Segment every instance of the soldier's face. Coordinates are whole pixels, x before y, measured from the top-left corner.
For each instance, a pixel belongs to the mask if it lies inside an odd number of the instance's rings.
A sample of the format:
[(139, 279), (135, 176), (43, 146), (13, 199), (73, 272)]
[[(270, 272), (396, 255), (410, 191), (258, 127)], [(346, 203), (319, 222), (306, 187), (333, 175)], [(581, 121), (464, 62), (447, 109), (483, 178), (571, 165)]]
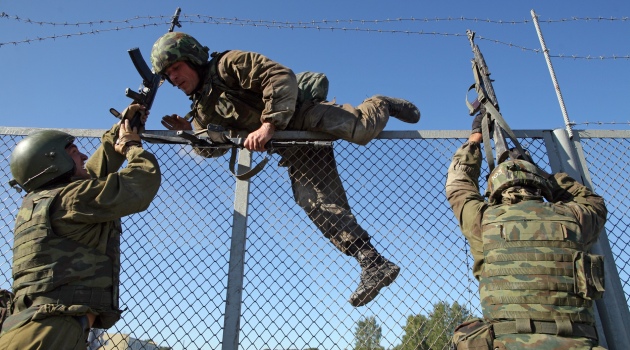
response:
[(181, 90), (187, 95), (191, 95), (199, 84), (199, 77), (196, 71), (183, 61), (179, 61), (174, 63), (170, 66), (164, 72), (173, 84)]
[(89, 174), (85, 168), (85, 162), (88, 158), (87, 156), (79, 151), (76, 145), (72, 144), (66, 147), (66, 151), (70, 156), (73, 160), (75, 164), (75, 172), (73, 176), (74, 178), (89, 179), (91, 178)]

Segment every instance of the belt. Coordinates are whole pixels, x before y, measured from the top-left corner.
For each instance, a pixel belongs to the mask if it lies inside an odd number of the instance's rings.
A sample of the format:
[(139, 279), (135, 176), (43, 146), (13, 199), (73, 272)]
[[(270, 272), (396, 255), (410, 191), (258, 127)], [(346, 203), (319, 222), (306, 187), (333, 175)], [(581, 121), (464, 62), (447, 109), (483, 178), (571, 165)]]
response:
[(561, 336), (568, 336), (585, 337), (597, 340), (598, 338), (596, 328), (590, 325), (579, 323), (575, 323), (571, 322), (571, 328), (566, 331), (559, 330), (559, 328), (555, 322), (548, 322), (534, 321), (530, 323), (530, 328), (525, 331), (519, 331), (519, 327), (517, 325), (517, 321), (507, 321), (503, 322), (494, 323), (493, 327), (495, 335), (528, 333), (549, 334)]

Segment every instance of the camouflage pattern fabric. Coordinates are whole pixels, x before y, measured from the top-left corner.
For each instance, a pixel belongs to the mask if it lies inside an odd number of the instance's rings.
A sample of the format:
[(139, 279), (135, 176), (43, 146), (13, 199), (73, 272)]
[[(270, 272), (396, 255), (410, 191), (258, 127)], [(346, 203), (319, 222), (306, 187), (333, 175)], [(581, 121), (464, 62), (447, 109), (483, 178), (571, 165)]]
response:
[(14, 297), (15, 297), (13, 293), (9, 291), (4, 289), (0, 289), (0, 328), (4, 322), (4, 320), (8, 317), (12, 310), (12, 306)]
[(510, 205), (498, 205), (489, 207), (484, 213), (482, 223), (482, 237), (484, 253), (484, 265), (479, 284), (481, 304), (485, 319), (527, 319), (547, 321), (553, 321), (558, 317), (567, 317), (572, 321), (593, 325), (592, 302), (574, 293), (576, 283), (574, 277), (574, 256), (583, 250), (583, 239), (580, 227), (573, 216), (553, 208), (552, 204), (532, 200)]
[(517, 334), (495, 335), (493, 329), (495, 323), (482, 319), (475, 318), (475, 319), (468, 320), (456, 328), (453, 336), (452, 349), (457, 350), (523, 350), (530, 349), (553, 350), (605, 350), (605, 348), (598, 346), (596, 341), (583, 337), (559, 337), (554, 335), (542, 334)]
[[(118, 124), (102, 136), (102, 143), (86, 163), (86, 169), (93, 179), (73, 181), (64, 185), (36, 190), (25, 198), (17, 218), (14, 242), (14, 290), (16, 297), (14, 313), (7, 321), (32, 305), (38, 306), (38, 317), (43, 318), (61, 315), (84, 315), (89, 312), (97, 316), (93, 326), (99, 328), (109, 328), (121, 317), (118, 302), (121, 217), (146, 210), (159, 189), (161, 176), (157, 159), (150, 153), (139, 147), (131, 147), (125, 156), (115, 152), (114, 145), (118, 135)], [(29, 272), (34, 267), (47, 271), (52, 277), (45, 278)], [(127, 167), (119, 169), (126, 160)], [(73, 259), (59, 259), (69, 255)]]
[[(596, 293), (586, 297), (575, 289), (581, 279), (590, 279), (577, 270), (573, 272), (578, 256), (587, 252), (598, 236), (605, 223), (607, 212), (603, 199), (564, 173), (555, 174), (549, 180), (551, 197), (550, 204), (537, 200), (519, 202), (520, 206), (490, 205), (479, 192), (479, 178), (482, 158), (479, 143), (467, 142), (457, 150), (449, 167), (446, 183), (446, 196), (469, 244), (474, 261), (473, 274), (480, 282), (483, 314), (490, 319), (485, 322), (516, 322), (515, 333), (497, 333), (493, 345), (496, 349), (598, 349), (597, 341), (575, 333), (593, 334), (592, 302), (588, 298), (597, 297)], [(539, 319), (544, 320), (555, 330), (553, 334), (527, 333)]]
[(25, 323), (21, 326), (13, 329), (0, 337), (0, 350), (56, 350), (60, 349), (75, 350), (86, 350), (87, 334), (78, 321), (73, 316), (55, 316)]
[(548, 350), (606, 350), (605, 348), (598, 346), (597, 341), (582, 337), (562, 337), (544, 334), (512, 334), (497, 336), (493, 344), (495, 350), (527, 350), (531, 349)]
[[(199, 92), (194, 94), (192, 110), (186, 117), (192, 117), (194, 129), (206, 129), (208, 124), (220, 125), (230, 130), (250, 132), (256, 130), (265, 122), (270, 122), (280, 129), (324, 132), (351, 142), (366, 144), (382, 131), (389, 118), (387, 102), (374, 98), (368, 99), (355, 108), (349, 105), (342, 106), (329, 102), (305, 101), (299, 111), (295, 111), (299, 89), (296, 76), (291, 70), (257, 53), (232, 50), (221, 53), (213, 53), (203, 85)], [(308, 147), (298, 147), (279, 151), (282, 156), (281, 164), (288, 167), (295, 199), (323, 234), (343, 253), (350, 255), (348, 248), (356, 241), (369, 242), (369, 235), (357, 222), (351, 210), (337, 170), (333, 149), (318, 150)], [(220, 156), (226, 152), (195, 151), (204, 156)]]
[(158, 39), (154, 44), (151, 53), (151, 60), (154, 73), (159, 74), (163, 74), (168, 67), (177, 61), (186, 60), (198, 66), (205, 64), (209, 58), (208, 49), (199, 43), (196, 39), (189, 35), (181, 32), (169, 32)]
[(509, 187), (518, 186), (528, 186), (542, 190), (542, 195), (549, 200), (552, 198), (551, 190), (551, 186), (548, 181), (534, 164), (523, 160), (506, 160), (498, 165), (492, 172), (489, 177), (488, 184), (488, 191), (490, 195), (489, 201), (493, 204), (500, 202), (501, 192)]
[(20, 312), (26, 305), (21, 301), (27, 298), (36, 304), (53, 302), (68, 305), (87, 303), (100, 314), (100, 320), (104, 322), (105, 329), (109, 327), (119, 319), (121, 311), (111, 307), (118, 304), (117, 295), (114, 301), (114, 281), (118, 281), (113, 272), (119, 269), (119, 260), (107, 255), (105, 251), (115, 251), (119, 249), (121, 228), (119, 221), (103, 223), (101, 228), (110, 234), (104, 250), (89, 247), (73, 240), (58, 236), (53, 232), (49, 215), (51, 204), (67, 185), (63, 184), (51, 189), (37, 190), (28, 194), (24, 199), (17, 216), (14, 234), (13, 263), (13, 289), (16, 295), (16, 312)]

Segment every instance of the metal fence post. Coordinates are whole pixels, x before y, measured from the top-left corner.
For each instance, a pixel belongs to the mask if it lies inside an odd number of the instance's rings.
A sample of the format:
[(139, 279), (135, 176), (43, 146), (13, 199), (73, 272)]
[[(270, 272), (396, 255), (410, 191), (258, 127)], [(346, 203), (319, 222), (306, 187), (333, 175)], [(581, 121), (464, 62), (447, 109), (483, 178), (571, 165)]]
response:
[[(600, 345), (607, 347), (611, 350), (630, 349), (630, 338), (627, 331), (630, 327), (630, 316), (619, 274), (616, 268), (606, 230), (603, 229), (598, 240), (591, 249), (593, 253), (604, 256), (606, 261), (605, 265), (606, 290), (602, 299), (596, 301), (595, 309), (597, 325), (600, 338)], [(579, 137), (574, 135), (572, 141), (565, 129), (555, 129), (545, 140), (552, 171), (556, 172), (563, 171), (590, 188), (593, 187), (584, 156)]]
[[(247, 231), (248, 203), (250, 180), (241, 180), (237, 179), (235, 188), (234, 211), (229, 264), (228, 280), (227, 284), (226, 297), (223, 338), (222, 345), (222, 350), (237, 350), (239, 342), (240, 323), (243, 285), (244, 275), (244, 263)], [(252, 159), (251, 152), (243, 148), (239, 153), (237, 173), (242, 173), (250, 168)]]

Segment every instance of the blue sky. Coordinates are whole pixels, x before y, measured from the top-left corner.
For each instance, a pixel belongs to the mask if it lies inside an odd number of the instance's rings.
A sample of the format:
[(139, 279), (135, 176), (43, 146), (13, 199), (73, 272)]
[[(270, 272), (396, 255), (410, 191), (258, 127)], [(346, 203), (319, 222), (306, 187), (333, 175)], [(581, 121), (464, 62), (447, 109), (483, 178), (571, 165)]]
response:
[[(236, 49), (257, 51), (298, 71), (308, 70), (327, 73), (331, 83), (329, 96), (341, 103), (357, 104), (376, 93), (409, 99), (420, 107), (423, 119), (415, 126), (392, 119), (386, 130), (457, 130), (471, 127), (464, 98), (473, 79), (470, 61), (472, 54), (465, 33), (467, 28), (477, 32), (477, 41), (489, 66), (502, 113), (513, 129), (563, 129), (564, 122), (543, 54), (530, 13), (533, 8), (539, 16), (545, 41), (552, 55), (604, 57), (630, 56), (630, 1), (488, 1), (484, 2), (458, 1), (234, 1), (212, 2), (184, 1), (21, 1), (0, 1), (0, 55), (0, 99), (2, 106), (0, 126), (96, 129), (107, 129), (116, 121), (108, 112), (110, 106), (122, 110), (129, 102), (124, 89), (139, 87), (140, 79), (126, 51), (138, 46), (148, 61), (152, 43), (168, 29), (167, 22), (177, 6), (182, 7), (182, 30), (191, 34), (214, 51)], [(156, 230), (139, 239), (155, 241), (158, 256), (134, 254), (139, 248), (122, 247), (133, 269), (123, 271), (124, 298), (131, 309), (121, 329), (133, 330), (149, 317), (163, 317), (141, 337), (161, 337), (160, 328), (177, 318), (190, 317), (178, 331), (196, 337), (198, 317), (206, 315), (213, 344), (220, 340), (225, 286), (211, 278), (223, 276), (231, 215), (232, 185), (225, 157), (212, 166), (194, 168), (207, 171), (205, 177), (222, 179), (213, 183), (191, 181), (184, 186), (165, 180), (160, 200), (172, 210), (182, 207), (189, 213), (198, 213), (187, 196), (193, 194), (203, 197), (209, 187), (215, 195), (207, 197), (221, 202), (220, 215), (199, 214), (200, 227), (177, 226), (179, 235), (166, 239), (167, 232)], [(399, 284), (387, 290), (368, 309), (352, 309), (344, 300), (350, 290), (340, 278), (357, 276), (356, 266), (347, 263), (320, 235), (303, 242), (294, 234), (314, 230), (286, 192), (279, 191), (270, 198), (283, 209), (275, 211), (280, 218), (265, 216), (264, 209), (253, 209), (251, 255), (284, 248), (260, 278), (275, 282), (277, 273), (289, 270), (283, 278), (327, 279), (312, 302), (301, 308), (314, 313), (325, 305), (327, 313), (337, 312), (342, 316), (326, 314), (316, 320), (318, 328), (335, 327), (332, 338), (351, 341), (354, 321), (389, 303), (402, 306), (395, 315), (382, 318), (388, 344), (396, 344), (408, 306), (427, 305), (450, 286), (434, 275), (429, 293), (423, 289), (421, 266), (435, 266), (442, 256), (414, 250), (428, 260), (408, 261), (405, 249), (418, 246), (404, 244), (387, 252), (407, 267)], [(454, 263), (434, 269), (433, 273), (464, 265), (465, 249), (461, 236), (455, 245), (448, 234), (458, 232), (451, 217), (432, 207), (425, 192), (441, 188), (440, 181), (423, 188), (416, 181), (385, 172), (394, 186), (370, 192), (376, 186), (349, 188), (353, 205), (362, 221), (380, 237), (400, 235), (400, 242), (414, 242), (416, 232), (441, 231), (445, 241), (425, 247), (427, 252), (463, 248)], [(581, 128), (628, 128), (627, 100), (630, 92), (630, 59), (573, 59), (551, 58), (570, 119), (578, 123), (604, 121), (604, 125), (577, 125)], [(215, 298), (203, 312), (181, 316), (177, 307), (173, 314), (145, 313), (143, 298), (134, 299), (146, 276), (160, 297), (169, 294), (154, 284), (169, 275), (173, 285), (190, 282), (180, 266), (172, 261), (174, 254), (193, 255), (190, 261), (198, 259), (196, 248), (211, 246), (209, 277), (194, 279), (214, 286), (210, 290), (194, 289), (195, 296)], [(247, 265), (245, 304), (242, 339), (251, 342), (275, 337), (251, 331), (269, 318), (250, 317), (258, 311), (257, 297), (270, 292), (256, 289), (259, 257)], [(166, 83), (158, 93), (147, 129), (163, 129), (158, 119), (166, 114), (187, 112), (190, 101), (179, 91)], [(379, 164), (368, 163), (352, 145), (352, 157), (343, 152), (339, 162), (345, 181), (360, 185)], [(172, 179), (185, 179), (189, 168), (198, 164), (170, 153), (161, 158)], [(384, 204), (377, 211), (371, 203), (388, 203), (390, 193), (415, 187), (413, 196), (391, 212)], [(440, 175), (455, 145), (438, 143), (430, 168)], [(251, 23), (302, 22), (309, 28), (255, 25)], [(172, 220), (171, 211), (164, 209), (164, 217), (155, 217), (149, 227)], [(273, 166), (265, 170), (282, 173), (276, 177), (288, 189), (283, 169)], [(256, 194), (269, 188), (258, 183), (251, 198), (267, 198)], [(279, 234), (267, 236), (268, 226), (279, 227)], [(425, 220), (419, 211), (426, 206), (432, 220)], [(300, 274), (321, 269), (320, 275), (304, 277)], [(461, 278), (464, 284), (470, 276), (466, 268)], [(206, 236), (195, 237), (196, 229), (205, 232)], [(420, 173), (435, 181), (442, 177)], [(39, 21), (70, 25), (34, 24)], [(413, 161), (402, 169), (418, 167)], [(349, 171), (366, 163), (360, 172)], [(332, 266), (319, 264), (313, 256)], [(388, 237), (378, 242), (386, 247)], [(282, 299), (281, 292), (270, 303)], [(161, 264), (174, 265), (170, 270)], [(217, 232), (206, 232), (209, 226)]]
[[(326, 73), (331, 81), (329, 98), (336, 97), (337, 102), (356, 104), (376, 93), (406, 98), (417, 104), (423, 113), (420, 123), (412, 126), (393, 119), (385, 130), (429, 129), (434, 130), (467, 129), (471, 124), (464, 101), (468, 87), (473, 81), (470, 62), (472, 55), (465, 33), (467, 28), (477, 32), (477, 41), (489, 66), (502, 113), (513, 129), (552, 129), (564, 127), (564, 121), (543, 54), (539, 52), (540, 44), (530, 13), (532, 9), (538, 14), (543, 35), (551, 55), (605, 57), (630, 56), (630, 3), (626, 1), (523, 1), (506, 3), (502, 1), (320, 1), (316, 2), (286, 1), (239, 1), (209, 2), (187, 1), (56, 1), (2, 1), (0, 9), (5, 15), (0, 20), (0, 98), (3, 106), (0, 126), (105, 129), (116, 120), (107, 112), (111, 106), (121, 110), (131, 101), (123, 95), (126, 88), (138, 89), (140, 79), (127, 54), (128, 49), (138, 46), (148, 62), (153, 42), (168, 29), (167, 21), (178, 6), (182, 8), (182, 31), (190, 33), (214, 51), (233, 49), (257, 51), (292, 68), (296, 72), (308, 70)], [(577, 125), (579, 129), (600, 128), (628, 128), (629, 119), (625, 103), (630, 93), (630, 59), (565, 59), (551, 58), (570, 119), (578, 123), (591, 122), (618, 123), (600, 125)], [(186, 114), (190, 101), (178, 90), (165, 83), (158, 93), (147, 129), (163, 129), (158, 119), (167, 114)], [(244, 21), (308, 22), (308, 28), (289, 29), (286, 25), (256, 26)], [(36, 24), (31, 22), (52, 22), (65, 25)], [(487, 23), (486, 19), (516, 24)], [(24, 43), (31, 39), (55, 37)], [(474, 17), (480, 21), (461, 20)]]

